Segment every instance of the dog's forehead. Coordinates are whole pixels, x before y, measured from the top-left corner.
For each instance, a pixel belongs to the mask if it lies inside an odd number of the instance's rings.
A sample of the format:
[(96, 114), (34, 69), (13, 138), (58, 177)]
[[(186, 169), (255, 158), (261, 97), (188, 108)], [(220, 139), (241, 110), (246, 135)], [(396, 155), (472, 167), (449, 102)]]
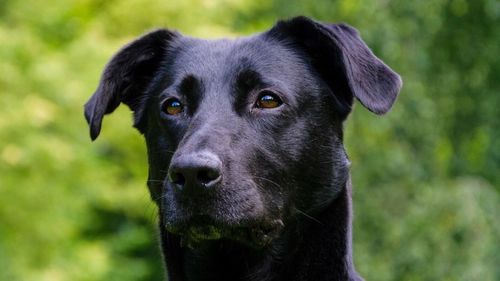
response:
[(214, 81), (219, 80), (226, 80), (230, 77), (235, 75), (241, 71), (250, 70), (260, 73), (269, 78), (288, 80), (292, 77), (304, 72), (305, 65), (303, 59), (295, 52), (284, 44), (267, 38), (261, 34), (253, 36), (231, 39), (205, 40), (185, 37), (177, 44), (173, 66), (174, 72), (177, 76), (192, 75), (201, 79)]

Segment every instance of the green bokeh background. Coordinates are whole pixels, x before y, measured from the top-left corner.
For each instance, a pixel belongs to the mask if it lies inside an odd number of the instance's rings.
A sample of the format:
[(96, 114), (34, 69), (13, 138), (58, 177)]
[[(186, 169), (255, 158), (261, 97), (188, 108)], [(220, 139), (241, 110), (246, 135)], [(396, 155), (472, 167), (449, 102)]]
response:
[(346, 22), (358, 28), (365, 40), (377, 55), (403, 76), (404, 88), (394, 108), (387, 116), (377, 117), (358, 105), (347, 122), (345, 142), (352, 161), (354, 192), (354, 254), (356, 267), (367, 280), (465, 280), (500, 280), (500, 15), (500, 3), (495, 0), (376, 1), (370, 0), (335, 1), (257, 0), (144, 1), (92, 0), (0, 0), (0, 281), (109, 280), (161, 280), (164, 276), (157, 242), (156, 209), (149, 199), (146, 186), (147, 161), (143, 139), (131, 126), (131, 115), (125, 106), (105, 120), (102, 135), (91, 144), (81, 108), (97, 85), (101, 70), (112, 54), (124, 44), (144, 32), (157, 27), (171, 27), (191, 36), (212, 37), (244, 35), (269, 28), (277, 19), (301, 14), (331, 22)]

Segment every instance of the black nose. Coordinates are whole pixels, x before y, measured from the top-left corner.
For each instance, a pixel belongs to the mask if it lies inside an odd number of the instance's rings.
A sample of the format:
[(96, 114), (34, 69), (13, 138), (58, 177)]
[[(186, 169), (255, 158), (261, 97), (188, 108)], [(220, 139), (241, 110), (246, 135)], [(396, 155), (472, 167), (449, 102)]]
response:
[(185, 187), (199, 188), (202, 187), (210, 187), (216, 185), (221, 179), (221, 168), (222, 164), (219, 158), (215, 154), (208, 152), (204, 152), (200, 153), (196, 153), (181, 155), (172, 160), (169, 171), (169, 180), (182, 190)]

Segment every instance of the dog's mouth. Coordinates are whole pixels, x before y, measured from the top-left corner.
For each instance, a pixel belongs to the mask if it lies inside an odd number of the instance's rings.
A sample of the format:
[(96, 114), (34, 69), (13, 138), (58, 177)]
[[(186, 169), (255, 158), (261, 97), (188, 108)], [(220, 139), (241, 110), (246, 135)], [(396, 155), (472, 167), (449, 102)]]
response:
[(173, 233), (181, 236), (182, 244), (195, 249), (198, 245), (208, 241), (212, 241), (226, 239), (239, 242), (253, 248), (262, 248), (270, 244), (279, 235), (283, 228), (283, 223), (280, 219), (267, 221), (254, 221), (244, 222), (237, 224), (226, 224), (222, 222), (218, 222), (207, 216), (196, 216), (181, 224), (167, 224), (167, 230)]

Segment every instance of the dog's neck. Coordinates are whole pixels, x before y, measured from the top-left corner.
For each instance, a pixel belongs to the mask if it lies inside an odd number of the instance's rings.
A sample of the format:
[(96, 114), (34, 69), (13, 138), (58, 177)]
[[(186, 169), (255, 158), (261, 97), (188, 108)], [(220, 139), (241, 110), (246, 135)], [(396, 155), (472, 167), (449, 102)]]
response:
[(233, 242), (223, 241), (208, 243), (202, 248), (194, 250), (180, 247), (179, 238), (163, 231), (162, 240), (169, 276), (169, 281), (229, 280), (254, 281), (307, 281), (362, 280), (355, 271), (352, 261), (351, 236), (351, 189), (349, 181), (336, 199), (332, 201), (328, 207), (313, 218), (308, 218), (286, 229), (281, 237), (276, 239), (266, 250), (258, 252)]

